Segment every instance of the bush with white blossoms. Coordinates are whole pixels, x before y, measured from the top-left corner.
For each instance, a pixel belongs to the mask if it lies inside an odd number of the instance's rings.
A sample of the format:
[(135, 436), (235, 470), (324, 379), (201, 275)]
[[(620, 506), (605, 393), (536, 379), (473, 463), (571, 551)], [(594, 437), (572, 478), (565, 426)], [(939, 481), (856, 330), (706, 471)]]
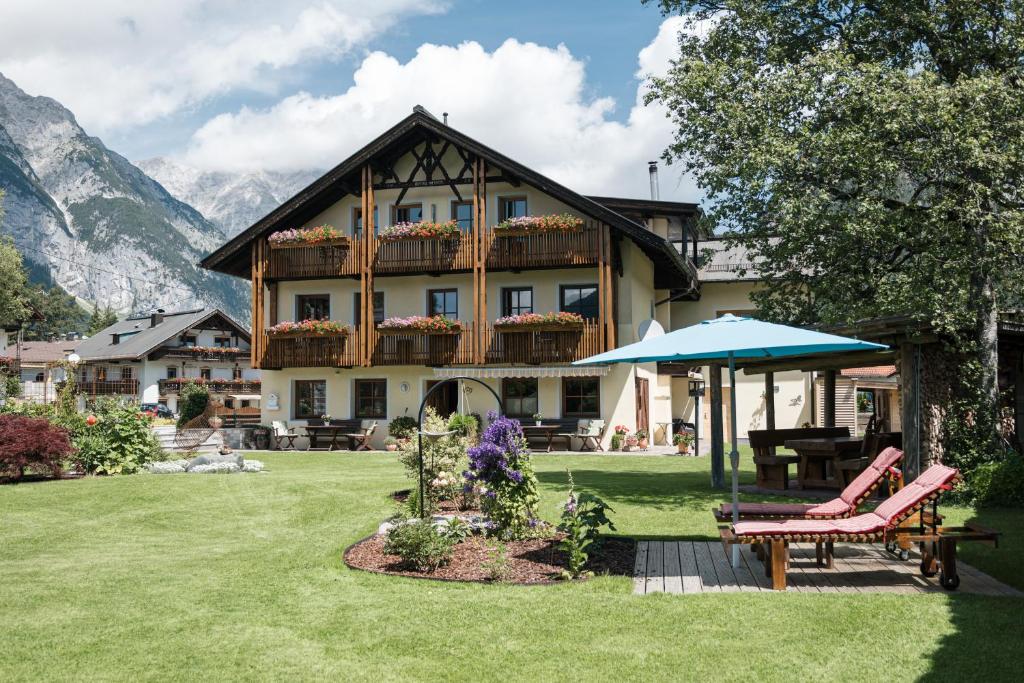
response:
[(171, 460), (167, 461), (163, 461), (149, 462), (146, 466), (150, 473), (157, 474), (162, 474), (185, 473), (188, 464), (188, 460)]
[[(460, 474), (467, 464), (466, 454), (467, 439), (458, 432), (446, 436), (423, 438), (424, 472), (426, 493), (425, 510), (430, 513), (436, 510), (438, 501), (445, 500), (455, 501), (464, 509), (467, 503), (466, 497), (462, 494)], [(414, 438), (400, 444), (400, 460), (406, 468), (407, 475), (415, 481), (419, 476), (419, 460), (418, 439)], [(427, 433), (440, 434), (448, 432), (448, 422), (429, 406), (424, 415), (423, 431)], [(412, 512), (418, 512), (418, 487), (414, 487), (409, 503)]]
[(244, 460), (241, 469), (235, 462), (226, 462), (198, 465), (188, 469), (189, 461), (182, 459), (147, 463), (147, 468), (151, 474), (202, 473), (230, 473), (245, 472), (249, 473), (262, 472), (264, 465), (263, 461), (256, 460)]

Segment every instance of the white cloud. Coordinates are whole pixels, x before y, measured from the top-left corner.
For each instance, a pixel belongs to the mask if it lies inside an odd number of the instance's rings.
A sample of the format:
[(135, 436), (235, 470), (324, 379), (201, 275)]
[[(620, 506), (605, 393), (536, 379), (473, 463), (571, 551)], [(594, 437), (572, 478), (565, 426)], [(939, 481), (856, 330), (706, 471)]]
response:
[(304, 63), (336, 60), (392, 26), (400, 18), (444, 10), (445, 0), (322, 0), (306, 3), (271, 0), (143, 0), (4, 0), (0, 18), (0, 71), (31, 93), (51, 95), (70, 108), (89, 131), (103, 133), (123, 125), (144, 124), (239, 88), (274, 93), (284, 70)]
[[(421, 104), (438, 116), (449, 111), (452, 126), (574, 189), (588, 193), (643, 197), (649, 195), (646, 162), (657, 158), (671, 140), (672, 125), (659, 105), (643, 106), (644, 77), (666, 71), (683, 20), (674, 17), (664, 21), (655, 39), (638, 54), (638, 93), (624, 123), (610, 118), (616, 102), (609, 98), (588, 98), (585, 65), (564, 47), (550, 48), (510, 39), (490, 53), (473, 41), (454, 46), (424, 44), (406, 64), (380, 51), (368, 55), (354, 74), (354, 85), (343, 93), (322, 98), (299, 92), (264, 110), (245, 109), (213, 118), (195, 133), (183, 158), (187, 163), (210, 170), (246, 171), (255, 169), (290, 170), (332, 167)], [(665, 168), (661, 173), (662, 199), (696, 200), (700, 196), (690, 181)]]

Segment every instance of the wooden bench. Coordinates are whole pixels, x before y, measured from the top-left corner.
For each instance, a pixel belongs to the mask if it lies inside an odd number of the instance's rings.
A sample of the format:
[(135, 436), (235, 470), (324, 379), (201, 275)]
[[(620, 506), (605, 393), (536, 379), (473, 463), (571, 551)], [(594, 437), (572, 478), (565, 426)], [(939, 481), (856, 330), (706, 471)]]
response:
[(370, 450), (369, 441), (375, 431), (377, 424), (375, 420), (357, 419), (333, 419), (328, 423), (333, 427), (340, 427), (343, 432), (339, 435), (348, 439), (351, 450), (359, 451)]
[(782, 446), (786, 440), (805, 438), (823, 438), (849, 436), (849, 430), (845, 427), (827, 427), (823, 428), (806, 428), (763, 430), (749, 430), (748, 435), (749, 443), (753, 451), (753, 458), (756, 468), (756, 483), (759, 488), (775, 490), (787, 490), (789, 486), (789, 465), (799, 463), (800, 456), (776, 455), (775, 449)]
[[(552, 441), (562, 439), (566, 442), (566, 450), (572, 450), (572, 438), (578, 430), (578, 422), (580, 421), (576, 418), (542, 418), (541, 423), (546, 426), (556, 426), (555, 432), (552, 437)], [(538, 440), (545, 439), (545, 449), (547, 445), (546, 441), (547, 436), (535, 433), (526, 432), (526, 436), (528, 444), (531, 439)], [(533, 425), (534, 421), (523, 420), (521, 424), (528, 425)]]

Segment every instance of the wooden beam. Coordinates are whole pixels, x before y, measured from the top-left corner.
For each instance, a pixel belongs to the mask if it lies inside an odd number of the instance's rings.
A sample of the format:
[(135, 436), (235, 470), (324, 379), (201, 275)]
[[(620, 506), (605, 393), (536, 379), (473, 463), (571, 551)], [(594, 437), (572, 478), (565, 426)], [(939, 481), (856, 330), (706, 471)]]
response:
[(366, 189), (368, 210), (364, 217), (364, 231), (367, 241), (366, 286), (366, 298), (362, 301), (362, 306), (365, 312), (367, 343), (365, 355), (365, 365), (369, 367), (372, 363), (375, 319), (374, 310), (374, 274), (373, 265), (376, 252), (376, 227), (374, 219), (375, 196), (373, 186), (373, 169), (368, 165), (367, 170)]
[(836, 427), (836, 381), (837, 371), (833, 369), (824, 370), (824, 397), (823, 426), (828, 427)]
[(775, 416), (775, 394), (774, 373), (768, 371), (764, 376), (765, 394), (765, 407), (766, 429), (773, 430), (776, 428)]
[(1014, 370), (1014, 399), (1015, 431), (1019, 450), (1024, 454), (1024, 356), (1019, 349), (1015, 353), (1012, 359)]
[(607, 253), (605, 247), (603, 226), (598, 233), (598, 276), (599, 334), (599, 351), (604, 352), (610, 349), (608, 345), (609, 338), (608, 329), (608, 300), (610, 296), (609, 285), (606, 274)]
[(780, 372), (796, 370), (805, 371), (886, 365), (894, 363), (898, 351), (894, 349), (879, 351), (863, 351), (812, 356), (759, 360), (737, 361), (737, 368), (742, 369), (746, 375), (754, 375), (769, 372)]
[(725, 462), (724, 439), (723, 407), (722, 370), (721, 365), (712, 365), (709, 369), (709, 376), (711, 391), (710, 419), (711, 437), (711, 482), (713, 488), (725, 489)]
[(902, 468), (904, 472), (904, 481), (913, 481), (921, 471), (921, 412), (920, 408), (921, 396), (921, 388), (920, 345), (905, 342), (900, 347), (901, 412), (902, 446), (904, 453)]
[(274, 326), (279, 322), (278, 317), (278, 308), (279, 304), (278, 299), (278, 284), (276, 281), (271, 283), (267, 286), (268, 290), (268, 295), (270, 299), (269, 304), (268, 326)]
[[(450, 182), (443, 178), (432, 180), (425, 180), (402, 182), (378, 182), (373, 185), (374, 190), (411, 189), (416, 188), (434, 187), (452, 185), (473, 185), (473, 178), (452, 178)], [(501, 175), (496, 175), (487, 177), (487, 182), (498, 183), (504, 182), (512, 184), (509, 178)]]
[(481, 205), (480, 186), (479, 160), (474, 158), (472, 162), (472, 199), (473, 203), (472, 224), (472, 239), (473, 297), (473, 307), (474, 333), (471, 341), (473, 363), (481, 364), (485, 322), (480, 317), (480, 289), (479, 267), (483, 227), (481, 223), (480, 209)]
[(479, 224), (480, 228), (479, 237), (479, 271), (480, 277), (479, 286), (480, 316), (478, 326), (481, 342), (481, 347), (479, 355), (479, 363), (483, 364), (486, 359), (486, 351), (485, 344), (487, 337), (485, 328), (488, 320), (486, 264), (489, 246), (488, 241), (487, 210), (487, 162), (482, 158), (478, 158), (480, 183), (479, 194)]

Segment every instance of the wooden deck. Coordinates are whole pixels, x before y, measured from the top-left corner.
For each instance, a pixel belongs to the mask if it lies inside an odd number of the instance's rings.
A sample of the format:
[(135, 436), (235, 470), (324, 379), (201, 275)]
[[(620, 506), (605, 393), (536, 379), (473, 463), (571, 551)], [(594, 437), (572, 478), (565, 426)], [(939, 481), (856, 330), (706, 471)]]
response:
[[(722, 544), (717, 541), (638, 541), (634, 574), (634, 594), (664, 593), (687, 594), (731, 592), (772, 592), (762, 564), (747, 546), (741, 547), (741, 566), (734, 570)], [(791, 564), (787, 575), (790, 592), (829, 593), (948, 593), (939, 585), (937, 577), (927, 578), (919, 573), (919, 557), (915, 552), (907, 562), (898, 561), (878, 545), (836, 544), (833, 570), (816, 566), (814, 544), (794, 544), (790, 550)], [(1002, 583), (962, 562), (957, 563), (962, 583), (956, 592), (961, 593), (1024, 597), (1024, 593)]]

